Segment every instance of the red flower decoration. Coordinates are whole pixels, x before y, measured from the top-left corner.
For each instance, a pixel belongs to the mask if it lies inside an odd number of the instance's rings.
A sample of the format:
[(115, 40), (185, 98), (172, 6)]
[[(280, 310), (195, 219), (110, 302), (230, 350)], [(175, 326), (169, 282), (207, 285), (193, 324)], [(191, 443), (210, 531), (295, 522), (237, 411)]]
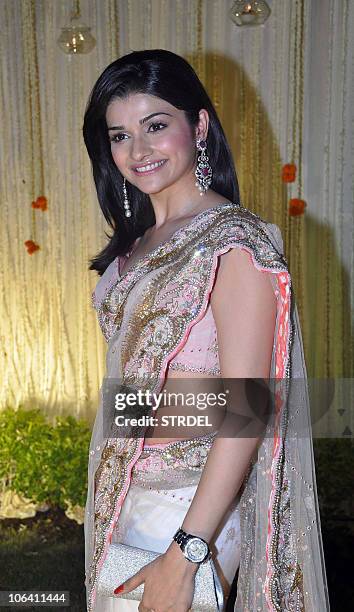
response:
[(294, 182), (296, 178), (296, 174), (297, 168), (295, 164), (285, 164), (282, 169), (282, 181), (287, 183)]
[(307, 204), (304, 200), (296, 198), (294, 198), (289, 200), (289, 214), (292, 216), (297, 216), (303, 214), (306, 206), (307, 206)]
[(28, 240), (24, 242), (24, 243), (27, 249), (28, 254), (32, 254), (36, 251), (40, 249), (39, 245), (35, 243), (35, 242), (31, 240)]
[(37, 200), (32, 202), (31, 206), (36, 209), (40, 209), (43, 211), (47, 210), (48, 206), (48, 202), (46, 197), (44, 196), (40, 196), (36, 198), (38, 199)]

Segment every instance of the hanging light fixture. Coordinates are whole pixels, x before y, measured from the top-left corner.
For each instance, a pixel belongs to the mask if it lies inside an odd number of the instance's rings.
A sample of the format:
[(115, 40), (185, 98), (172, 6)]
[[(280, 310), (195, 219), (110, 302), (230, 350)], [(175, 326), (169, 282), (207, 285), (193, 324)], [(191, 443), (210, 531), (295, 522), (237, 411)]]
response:
[(90, 52), (96, 45), (96, 41), (91, 32), (91, 28), (80, 22), (81, 15), (80, 6), (80, 0), (74, 0), (73, 7), (70, 17), (70, 25), (62, 27), (61, 32), (57, 40), (57, 42), (61, 50), (67, 54), (85, 54)]
[(235, 24), (239, 26), (251, 26), (262, 25), (268, 18), (271, 12), (270, 8), (265, 0), (236, 0), (233, 5), (230, 11), (230, 17)]

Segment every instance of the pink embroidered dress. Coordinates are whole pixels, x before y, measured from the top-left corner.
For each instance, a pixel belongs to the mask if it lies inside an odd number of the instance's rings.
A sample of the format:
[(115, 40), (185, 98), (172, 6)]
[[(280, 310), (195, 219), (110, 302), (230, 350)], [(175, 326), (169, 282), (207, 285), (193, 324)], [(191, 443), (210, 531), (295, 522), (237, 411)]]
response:
[[(106, 377), (120, 379), (127, 385), (139, 383), (140, 388), (158, 393), (163, 387), (168, 370), (207, 372), (220, 377), (215, 324), (209, 304), (219, 258), (233, 247), (247, 251), (257, 269), (269, 273), (278, 301), (270, 377), (277, 382), (275, 397), (275, 418), (259, 446), (257, 460), (251, 462), (248, 474), (214, 541), (218, 571), (229, 581), (239, 565), (235, 612), (275, 611), (304, 612), (328, 611), (329, 605), (317, 497), (305, 366), (299, 321), (279, 228), (240, 206), (226, 203), (205, 210), (126, 272), (120, 274), (121, 257), (117, 257), (107, 268), (93, 293), (93, 301), (103, 333), (108, 343)], [(88, 492), (85, 517), (85, 527), (87, 607), (89, 612), (137, 609), (136, 602), (99, 600), (99, 578), (110, 544), (116, 541), (164, 552), (171, 540), (175, 528), (189, 507), (212, 444), (213, 435), (158, 446), (146, 445), (144, 437), (128, 430), (123, 438), (107, 438), (103, 436), (103, 403), (101, 398), (90, 445)]]

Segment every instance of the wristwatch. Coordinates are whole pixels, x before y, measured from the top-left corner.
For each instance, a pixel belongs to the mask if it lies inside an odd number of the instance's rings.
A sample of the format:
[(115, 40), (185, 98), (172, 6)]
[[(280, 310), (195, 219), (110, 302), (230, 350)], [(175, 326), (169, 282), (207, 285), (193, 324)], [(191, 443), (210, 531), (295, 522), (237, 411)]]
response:
[(179, 545), (185, 557), (190, 561), (196, 563), (204, 563), (208, 561), (211, 557), (212, 553), (207, 542), (203, 539), (201, 537), (186, 533), (181, 527), (180, 527), (173, 536), (173, 540)]

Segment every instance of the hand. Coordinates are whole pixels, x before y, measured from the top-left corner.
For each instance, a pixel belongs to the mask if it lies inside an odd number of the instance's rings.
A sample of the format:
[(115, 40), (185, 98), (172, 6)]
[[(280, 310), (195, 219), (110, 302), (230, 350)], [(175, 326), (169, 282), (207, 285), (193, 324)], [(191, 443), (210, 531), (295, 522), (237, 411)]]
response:
[(123, 594), (131, 591), (144, 582), (144, 591), (142, 600), (138, 608), (139, 612), (165, 612), (169, 611), (178, 612), (188, 612), (192, 606), (195, 584), (195, 575), (199, 567), (199, 563), (194, 563), (185, 558), (179, 546), (176, 542), (172, 541), (166, 552), (145, 566), (138, 572), (124, 583), (124, 589), (119, 589), (119, 594)]

